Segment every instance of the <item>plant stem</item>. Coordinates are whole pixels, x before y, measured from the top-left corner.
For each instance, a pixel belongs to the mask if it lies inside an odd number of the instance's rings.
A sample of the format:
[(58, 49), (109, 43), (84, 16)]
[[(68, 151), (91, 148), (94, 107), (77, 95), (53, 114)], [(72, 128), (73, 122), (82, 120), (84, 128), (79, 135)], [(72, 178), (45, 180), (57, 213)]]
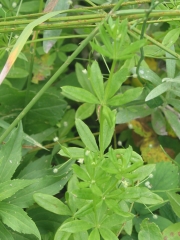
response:
[(79, 46), (67, 59), (63, 64), (49, 80), (36, 95), (28, 104), (23, 110), (16, 118), (1, 136), (0, 139), (0, 143), (3, 142), (3, 141), (13, 129), (21, 120), (33, 106), (39, 99), (43, 94), (52, 84), (59, 76), (59, 75), (63, 73), (64, 71), (69, 65), (78, 55), (84, 48), (93, 38), (97, 33), (99, 29), (100, 26), (104, 24), (113, 12), (117, 10), (122, 3), (123, 0), (120, 0), (116, 5), (107, 15), (101, 23), (88, 35), (86, 39), (83, 40)]

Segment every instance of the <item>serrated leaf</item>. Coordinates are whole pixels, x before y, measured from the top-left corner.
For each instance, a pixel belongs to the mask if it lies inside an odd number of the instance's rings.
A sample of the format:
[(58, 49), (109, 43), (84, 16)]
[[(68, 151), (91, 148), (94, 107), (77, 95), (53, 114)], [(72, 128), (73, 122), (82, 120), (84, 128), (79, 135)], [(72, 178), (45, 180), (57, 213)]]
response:
[(147, 96), (145, 100), (146, 101), (148, 101), (155, 98), (155, 97), (159, 96), (164, 93), (171, 88), (171, 83), (166, 82), (164, 83), (163, 83), (154, 88)]
[(101, 100), (102, 102), (104, 95), (104, 88), (103, 77), (101, 71), (97, 62), (95, 60), (91, 66), (90, 79), (90, 80), (92, 87), (96, 95), (100, 102)]
[(88, 149), (94, 152), (97, 152), (98, 151), (98, 147), (94, 136), (87, 125), (81, 120), (80, 119), (76, 119), (76, 127), (80, 137), (81, 137), (81, 139), (85, 145)]
[(141, 229), (138, 235), (138, 239), (140, 240), (149, 239), (147, 240), (152, 240), (156, 239), (159, 240), (163, 240), (163, 237), (159, 228), (155, 223), (151, 223), (147, 220), (149, 219), (144, 219), (141, 224)]
[(71, 215), (71, 212), (67, 206), (63, 202), (56, 198), (50, 195), (39, 193), (35, 193), (33, 196), (34, 199), (37, 204), (43, 208), (49, 211), (59, 215)]
[[(167, 199), (167, 197), (166, 192), (169, 190), (174, 189), (178, 187), (179, 180), (178, 171), (178, 167), (169, 162), (161, 162), (156, 164), (156, 169), (152, 172), (153, 176), (153, 178), (149, 178), (148, 180), (151, 186), (151, 189), (154, 190), (160, 190), (160, 192), (155, 191), (157, 192), (156, 193), (165, 199)], [(164, 190), (164, 193), (161, 191)]]
[(179, 218), (180, 216), (180, 195), (177, 194), (173, 192), (167, 192), (168, 197), (172, 208), (175, 213)]
[(137, 87), (137, 88), (130, 89), (125, 92), (126, 93), (120, 94), (119, 94), (113, 97), (107, 101), (108, 104), (112, 106), (120, 106), (132, 101), (138, 98), (142, 92), (143, 89), (141, 87)]
[(71, 221), (63, 224), (62, 225), (60, 228), (60, 230), (65, 232), (74, 233), (85, 231), (93, 227), (93, 224), (90, 223), (83, 220), (73, 220), (75, 221)]
[(90, 103), (98, 104), (99, 102), (99, 100), (90, 92), (84, 89), (76, 87), (66, 86), (64, 87), (62, 87), (62, 94), (66, 97), (75, 101)]
[(19, 124), (18, 128), (13, 130), (9, 139), (1, 148), (0, 155), (0, 182), (4, 182), (5, 181), (10, 180), (19, 164), (21, 160), (21, 145), (23, 137), (23, 135), (22, 124)]
[(15, 231), (26, 234), (31, 234), (35, 235), (38, 239), (42, 239), (41, 238), (40, 234), (34, 222), (28, 217), (27, 213), (17, 206), (9, 204), (4, 202), (0, 202), (0, 215), (3, 222), (5, 224), (9, 227)]
[(45, 176), (42, 178), (37, 179), (36, 183), (34, 183), (24, 189), (19, 191), (10, 198), (9, 198), (4, 201), (8, 202), (10, 201), (11, 203), (21, 207), (26, 208), (30, 206), (34, 203), (33, 194), (36, 192), (53, 195), (58, 193), (64, 186), (67, 182), (71, 176), (72, 172), (71, 171), (71, 166), (74, 162), (74, 160), (70, 160), (58, 167), (57, 165), (58, 172), (53, 173), (53, 169), (51, 169), (53, 175)]
[(36, 179), (32, 180), (27, 180), (13, 179), (15, 180), (11, 180), (1, 183), (0, 186), (0, 201), (1, 201), (12, 196), (14, 194), (21, 189), (22, 189), (28, 186), (29, 185), (30, 185), (36, 181)]
[(11, 233), (2, 223), (1, 221), (0, 224), (0, 233), (1, 239), (6, 240), (14, 240), (14, 239)]

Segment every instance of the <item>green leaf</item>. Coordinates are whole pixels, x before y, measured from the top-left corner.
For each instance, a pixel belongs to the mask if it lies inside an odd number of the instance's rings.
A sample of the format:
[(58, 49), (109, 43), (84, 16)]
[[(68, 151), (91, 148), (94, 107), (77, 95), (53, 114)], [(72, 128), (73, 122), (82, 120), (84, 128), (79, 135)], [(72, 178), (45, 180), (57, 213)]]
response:
[(165, 115), (165, 116), (172, 128), (179, 139), (180, 139), (180, 123), (178, 114), (176, 114), (172, 111), (167, 109), (163, 109), (163, 111)]
[(61, 231), (72, 233), (82, 232), (87, 230), (93, 227), (94, 226), (90, 223), (83, 220), (73, 220), (75, 221), (71, 221), (63, 224), (62, 225), (60, 228)]
[(107, 228), (104, 228), (100, 227), (99, 230), (101, 235), (104, 240), (111, 240), (109, 239), (114, 240), (118, 240), (118, 238), (112, 231)]
[(101, 71), (97, 62), (95, 60), (91, 66), (90, 77), (90, 81), (93, 89), (96, 95), (100, 102), (101, 101), (102, 101), (104, 97), (104, 88), (103, 77)]
[[(166, 192), (169, 190), (174, 189), (178, 187), (179, 180), (178, 171), (178, 167), (173, 164), (169, 162), (159, 162), (161, 163), (157, 163), (156, 166), (155, 170), (152, 172), (153, 176), (153, 177), (148, 179), (149, 183), (151, 187), (151, 190), (160, 190), (160, 192), (155, 192), (159, 195), (164, 199), (168, 199), (167, 198)], [(158, 160), (162, 160), (164, 159), (160, 159)], [(161, 191), (164, 190), (164, 192)]]
[(75, 67), (77, 78), (79, 83), (82, 87), (84, 89), (92, 93), (93, 92), (90, 82), (88, 78), (87, 70), (82, 67), (84, 66), (80, 65), (82, 64), (76, 63)]
[(180, 195), (173, 192), (167, 192), (168, 197), (172, 208), (175, 213), (179, 218), (180, 216)]
[(81, 139), (85, 145), (88, 149), (94, 152), (97, 152), (98, 151), (98, 147), (94, 136), (87, 125), (81, 120), (80, 119), (76, 119), (76, 127), (80, 137), (81, 137)]
[[(176, 58), (167, 52), (166, 53), (166, 61), (167, 77), (169, 78), (173, 78), (175, 77), (176, 65)], [(173, 45), (169, 48), (173, 51), (175, 51), (174, 45)]]
[(11, 180), (1, 183), (0, 186), (0, 201), (1, 201), (12, 196), (14, 194), (21, 189), (25, 188), (26, 186), (30, 185), (35, 182), (36, 182), (36, 179), (32, 180), (27, 180), (13, 179), (15, 180)]
[[(161, 78), (154, 72), (150, 69), (149, 68), (141, 67), (139, 71), (140, 77), (149, 81), (155, 85), (157, 86), (158, 85), (161, 83)], [(136, 73), (136, 68), (133, 68), (132, 71), (134, 73)]]
[(153, 110), (149, 108), (145, 105), (135, 105), (131, 106), (122, 108), (118, 108), (116, 118), (116, 123), (119, 124), (126, 123), (131, 121), (137, 118), (141, 118), (147, 116), (151, 114)]
[(42, 178), (37, 179), (36, 183), (34, 183), (24, 189), (19, 191), (14, 195), (6, 200), (4, 201), (8, 202), (10, 201), (11, 203), (21, 207), (26, 208), (30, 206), (34, 203), (33, 194), (36, 192), (38, 192), (53, 195), (58, 193), (64, 186), (67, 182), (71, 176), (72, 173), (70, 168), (74, 160), (70, 160), (64, 164), (60, 167), (57, 166), (58, 172), (53, 173), (53, 169), (51, 169), (52, 175), (46, 176)]
[(133, 88), (128, 90), (124, 93), (123, 94), (119, 94), (113, 97), (107, 101), (108, 104), (112, 106), (119, 106), (132, 101), (138, 98), (142, 92), (143, 89), (140, 87), (136, 87), (138, 88)]
[(180, 222), (173, 224), (165, 229), (163, 232), (163, 237), (164, 239), (173, 240), (179, 240), (179, 236)]
[(161, 84), (154, 88), (147, 96), (145, 100), (146, 101), (148, 101), (155, 98), (156, 97), (162, 94), (171, 88), (171, 83), (167, 82), (165, 82)]
[(58, 230), (55, 235), (54, 240), (61, 240), (59, 239), (64, 240), (68, 240), (71, 235), (72, 234), (68, 232), (64, 232), (58, 229)]
[(30, 73), (26, 70), (22, 68), (14, 67), (10, 70), (10, 71), (7, 76), (7, 78), (26, 78), (29, 74)]
[(100, 240), (100, 237), (98, 229), (94, 228), (91, 232), (89, 236), (88, 240)]
[(87, 103), (82, 104), (78, 109), (77, 109), (75, 117), (80, 119), (83, 120), (91, 116), (93, 113), (95, 109), (95, 104)]
[(162, 42), (162, 44), (166, 46), (166, 47), (170, 47), (178, 40), (180, 32), (180, 29), (178, 28), (174, 28), (176, 29), (173, 29), (169, 31), (168, 32), (164, 38)]
[(1, 221), (0, 224), (0, 233), (1, 239), (6, 240), (14, 240), (14, 239), (11, 233), (2, 223)]
[(78, 178), (84, 181), (90, 181), (90, 178), (86, 171), (79, 166), (75, 164), (73, 166), (73, 170), (75, 174), (76, 174)]
[(72, 159), (76, 159), (83, 158), (84, 156), (84, 150), (83, 148), (71, 147), (65, 148), (67, 147), (61, 146), (62, 148), (59, 152), (59, 153), (61, 156), (65, 156), (70, 158)]
[(155, 170), (156, 165), (154, 164), (147, 164), (149, 165), (145, 165), (141, 166), (131, 173), (133, 173), (137, 174), (137, 177), (132, 180), (136, 181), (140, 181), (139, 182), (143, 180), (151, 174), (153, 170)]
[(122, 68), (119, 70), (114, 74), (113, 75), (111, 83), (110, 88), (107, 88), (106, 86), (105, 92), (106, 97), (107, 95), (107, 99), (108, 99), (114, 96), (114, 95), (119, 89), (124, 81), (127, 79), (128, 75), (128, 69), (124, 68)]
[(148, 189), (144, 187), (128, 187), (124, 192), (122, 195), (122, 199), (131, 199), (131, 201), (134, 201), (145, 204), (158, 204), (163, 203), (163, 199), (156, 194), (152, 192)]
[(18, 128), (13, 130), (6, 144), (2, 145), (0, 153), (0, 182), (4, 182), (5, 181), (10, 180), (19, 164), (20, 164), (21, 158), (21, 145), (23, 137), (23, 135), (22, 124), (19, 124)]
[(66, 97), (75, 101), (82, 102), (98, 104), (99, 102), (99, 100), (90, 92), (84, 89), (78, 88), (79, 87), (64, 86), (66, 87), (62, 87), (62, 94)]
[[(70, 2), (66, 1), (59, 1), (47, 0), (45, 6), (45, 11), (47, 12), (60, 11), (69, 9)], [(62, 29), (52, 29), (48, 30), (45, 30), (43, 34), (43, 38), (49, 38), (53, 37), (60, 36)], [(45, 52), (46, 53), (50, 52), (49, 51), (56, 42), (58, 40), (55, 40), (51, 39), (53, 40), (43, 41), (43, 48)], [(66, 16), (66, 13), (62, 14), (59, 14), (55, 17)]]
[(163, 115), (161, 110), (157, 108), (152, 112), (151, 118), (152, 116), (152, 122), (153, 130), (157, 133), (155, 134), (162, 135), (167, 135), (166, 126), (166, 121), (164, 115)]
[(41, 238), (40, 234), (35, 224), (28, 216), (25, 211), (18, 207), (19, 206), (12, 205), (8, 203), (2, 202), (0, 202), (0, 215), (3, 222), (5, 224), (9, 227), (15, 231), (26, 234), (31, 234), (35, 235), (38, 239), (42, 239)]
[(111, 110), (109, 107), (105, 106), (103, 106), (102, 109), (102, 113), (104, 116), (104, 117), (106, 120), (110, 128), (115, 126), (115, 116), (116, 112)]
[(35, 193), (33, 196), (34, 199), (37, 204), (43, 208), (49, 211), (59, 215), (71, 215), (71, 212), (67, 206), (63, 202), (56, 198), (50, 195), (39, 193)]
[(146, 240), (144, 239), (153, 240), (163, 240), (163, 237), (158, 226), (154, 223), (152, 223), (148, 222), (148, 219), (144, 219), (141, 224), (141, 229), (138, 235), (138, 239), (141, 240)]

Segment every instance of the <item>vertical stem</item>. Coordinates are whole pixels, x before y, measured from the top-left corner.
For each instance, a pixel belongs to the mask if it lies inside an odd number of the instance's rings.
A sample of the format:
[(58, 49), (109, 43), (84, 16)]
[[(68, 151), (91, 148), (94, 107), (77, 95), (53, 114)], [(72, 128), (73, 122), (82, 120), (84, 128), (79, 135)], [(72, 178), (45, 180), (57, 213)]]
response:
[[(23, 106), (26, 106), (28, 102), (30, 89), (31, 79), (32, 81), (33, 70), (35, 54), (37, 42), (32, 42), (30, 45), (30, 58), (29, 75), (27, 81), (26, 92), (25, 101), (25, 105)], [(36, 40), (38, 37), (38, 31), (34, 31), (33, 35), (32, 40)], [(43, 4), (43, 0), (41, 0), (40, 3), (39, 8), (39, 12), (42, 12)], [(23, 120), (23, 124), (25, 127), (26, 123), (26, 115)]]

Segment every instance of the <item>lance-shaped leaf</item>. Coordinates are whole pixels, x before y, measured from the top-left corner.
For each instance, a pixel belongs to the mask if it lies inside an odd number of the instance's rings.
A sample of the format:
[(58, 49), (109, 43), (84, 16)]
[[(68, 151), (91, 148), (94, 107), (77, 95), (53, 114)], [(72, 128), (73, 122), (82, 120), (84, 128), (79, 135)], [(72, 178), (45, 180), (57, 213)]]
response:
[(71, 211), (69, 210), (68, 206), (63, 203), (63, 202), (56, 198), (50, 195), (39, 193), (35, 193), (33, 196), (34, 199), (37, 204), (43, 208), (47, 210), (56, 214), (63, 215), (71, 215)]
[(81, 120), (80, 119), (76, 119), (76, 127), (79, 134), (81, 138), (81, 139), (85, 145), (88, 149), (94, 152), (97, 152), (98, 151), (98, 147), (94, 136), (87, 125)]
[(21, 144), (23, 136), (22, 125), (20, 124), (17, 129), (14, 130), (11, 135), (9, 139), (6, 144), (5, 144), (1, 147), (0, 156), (0, 182), (3, 182), (11, 179), (11, 178), (19, 164), (21, 160)]
[(132, 101), (138, 98), (142, 92), (143, 88), (139, 87), (131, 89), (130, 89), (125, 92), (126, 93), (120, 94), (119, 94), (110, 99), (109, 99), (107, 103), (112, 106), (119, 106)]
[(10, 231), (4, 226), (2, 222), (0, 222), (0, 235), (3, 240), (14, 240), (14, 239)]
[(62, 94), (66, 97), (75, 101), (82, 102), (98, 104), (99, 102), (99, 101), (93, 94), (86, 90), (81, 88), (68, 86), (66, 86), (61, 88), (62, 90)]
[(58, 14), (64, 12), (62, 11), (55, 11), (57, 12), (52, 12), (48, 13), (37, 19), (32, 22), (25, 27), (23, 31), (19, 37), (12, 50), (7, 60), (5, 65), (4, 66), (0, 75), (0, 84), (1, 84), (6, 76), (10, 70), (11, 68), (18, 56), (21, 51), (27, 40), (31, 34), (34, 28), (35, 27), (40, 24), (44, 22), (50, 18), (57, 15)]
[(172, 208), (178, 217), (180, 217), (180, 198), (179, 194), (177, 194), (173, 192), (167, 192), (168, 197)]
[(171, 88), (171, 83), (167, 82), (166, 82), (164, 83), (163, 83), (154, 88), (147, 96), (145, 100), (146, 101), (148, 101), (155, 98), (156, 97), (162, 94), (167, 91), (167, 90)]
[(97, 97), (101, 102), (104, 96), (104, 92), (103, 77), (101, 71), (97, 62), (95, 61), (94, 61), (91, 67), (91, 71), (90, 80), (92, 87)]
[(2, 221), (2, 222), (15, 231), (26, 234), (31, 234), (35, 235), (38, 239), (42, 239), (41, 238), (40, 234), (34, 222), (28, 216), (26, 212), (19, 207), (18, 206), (9, 204), (10, 203), (1, 202), (0, 205), (0, 214)]
[(163, 109), (163, 111), (165, 115), (165, 116), (169, 123), (172, 128), (179, 139), (180, 139), (180, 123), (178, 113), (177, 114), (173, 111), (167, 109)]
[(63, 224), (60, 228), (60, 230), (65, 232), (74, 233), (85, 231), (93, 227), (93, 226), (94, 225), (89, 222), (87, 222), (83, 220), (75, 220), (73, 221), (67, 222)]
[(36, 181), (36, 179), (34, 180), (27, 180), (13, 179), (15, 180), (11, 180), (1, 183), (0, 186), (0, 201), (1, 201), (7, 198), (12, 196), (14, 194), (21, 189), (25, 188), (26, 186), (30, 185)]

